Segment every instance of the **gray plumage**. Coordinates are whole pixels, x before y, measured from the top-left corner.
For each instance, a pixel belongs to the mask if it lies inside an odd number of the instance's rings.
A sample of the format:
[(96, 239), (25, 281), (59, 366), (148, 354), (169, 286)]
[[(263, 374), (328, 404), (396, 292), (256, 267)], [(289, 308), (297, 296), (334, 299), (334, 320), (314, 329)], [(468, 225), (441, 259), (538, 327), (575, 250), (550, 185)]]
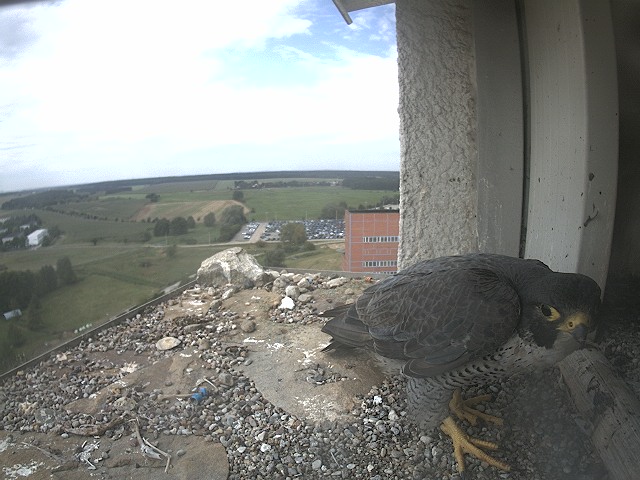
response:
[(423, 428), (435, 427), (447, 414), (447, 404), (454, 389), (477, 383), (492, 382), (523, 370), (549, 367), (579, 347), (583, 343), (600, 303), (600, 289), (592, 279), (584, 275), (554, 272), (541, 262), (491, 254), (470, 254), (461, 256), (446, 257), (420, 262), (369, 288), (351, 305), (341, 306), (323, 315), (335, 317), (321, 329), (334, 338), (327, 350), (339, 345), (370, 348), (382, 356), (404, 360), (403, 373), (408, 377), (407, 390), (409, 409)]

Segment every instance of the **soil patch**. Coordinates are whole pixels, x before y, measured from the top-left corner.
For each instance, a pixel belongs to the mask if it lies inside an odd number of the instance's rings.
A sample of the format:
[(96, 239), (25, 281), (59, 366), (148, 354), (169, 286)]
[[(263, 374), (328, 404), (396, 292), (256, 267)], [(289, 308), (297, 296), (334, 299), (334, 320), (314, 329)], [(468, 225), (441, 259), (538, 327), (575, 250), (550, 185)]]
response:
[(181, 216), (185, 218), (192, 216), (197, 223), (202, 223), (206, 214), (213, 212), (218, 219), (222, 211), (226, 208), (233, 205), (239, 205), (243, 207), (245, 215), (250, 210), (242, 203), (232, 200), (216, 200), (205, 202), (181, 202), (163, 203), (161, 202), (148, 204), (141, 208), (131, 219), (135, 221), (144, 221), (150, 218), (165, 218), (170, 219)]

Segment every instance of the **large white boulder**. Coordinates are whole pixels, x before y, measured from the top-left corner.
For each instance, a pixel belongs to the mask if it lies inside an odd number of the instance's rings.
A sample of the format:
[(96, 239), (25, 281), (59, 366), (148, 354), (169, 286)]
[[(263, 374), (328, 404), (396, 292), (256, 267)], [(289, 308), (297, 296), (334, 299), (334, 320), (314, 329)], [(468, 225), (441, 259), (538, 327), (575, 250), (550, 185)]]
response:
[(273, 279), (257, 262), (253, 256), (249, 254), (241, 247), (233, 247), (218, 253), (204, 260), (197, 272), (197, 282), (203, 286), (234, 284), (243, 288), (250, 288), (256, 286), (261, 286)]

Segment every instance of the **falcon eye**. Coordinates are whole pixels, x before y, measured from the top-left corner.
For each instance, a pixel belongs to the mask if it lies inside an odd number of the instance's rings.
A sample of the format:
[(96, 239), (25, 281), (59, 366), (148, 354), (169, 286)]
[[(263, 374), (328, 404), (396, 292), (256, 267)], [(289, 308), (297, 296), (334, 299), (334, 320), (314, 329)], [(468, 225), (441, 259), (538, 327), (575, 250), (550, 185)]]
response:
[(541, 312), (548, 320), (553, 321), (557, 320), (561, 316), (557, 309), (551, 306), (545, 304), (541, 304), (539, 307)]

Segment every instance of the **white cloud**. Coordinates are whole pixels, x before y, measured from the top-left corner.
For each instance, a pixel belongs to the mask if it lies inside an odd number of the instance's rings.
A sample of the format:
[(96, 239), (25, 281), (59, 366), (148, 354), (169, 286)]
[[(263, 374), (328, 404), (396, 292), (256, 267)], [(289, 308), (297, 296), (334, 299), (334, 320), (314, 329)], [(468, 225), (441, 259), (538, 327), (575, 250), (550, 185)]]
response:
[[(0, 64), (0, 147), (4, 152), (1, 168), (22, 176), (41, 161), (50, 172), (73, 172), (80, 175), (88, 159), (105, 164), (91, 168), (110, 178), (126, 178), (132, 169), (175, 169), (175, 160), (185, 155), (197, 162), (195, 151), (210, 160), (220, 148), (268, 148), (284, 152), (287, 143), (318, 150), (323, 146), (342, 145), (358, 148), (357, 143), (386, 141), (397, 143), (398, 121), (396, 110), (398, 93), (394, 42), (388, 41), (389, 17), (369, 14), (359, 28), (372, 30), (371, 39), (389, 44), (384, 54), (367, 53), (353, 45), (329, 44), (319, 37), (314, 45), (314, 23), (295, 14), (296, 0), (255, 0), (239, 2), (184, 1), (180, 2), (67, 0), (53, 6), (18, 7), (24, 25), (39, 35), (21, 43), (25, 50)], [(249, 82), (238, 75), (231, 60), (251, 62), (260, 59)], [(261, 72), (292, 77), (286, 82), (260, 82)], [(222, 164), (216, 171), (265, 169)], [(308, 38), (303, 47), (288, 42), (289, 38)], [(0, 191), (12, 188), (8, 180), (0, 179)], [(265, 55), (276, 55), (278, 62), (264, 62)], [(12, 155), (21, 159), (20, 166), (10, 159)], [(161, 159), (174, 163), (164, 168)], [(304, 79), (295, 80), (304, 71)]]

